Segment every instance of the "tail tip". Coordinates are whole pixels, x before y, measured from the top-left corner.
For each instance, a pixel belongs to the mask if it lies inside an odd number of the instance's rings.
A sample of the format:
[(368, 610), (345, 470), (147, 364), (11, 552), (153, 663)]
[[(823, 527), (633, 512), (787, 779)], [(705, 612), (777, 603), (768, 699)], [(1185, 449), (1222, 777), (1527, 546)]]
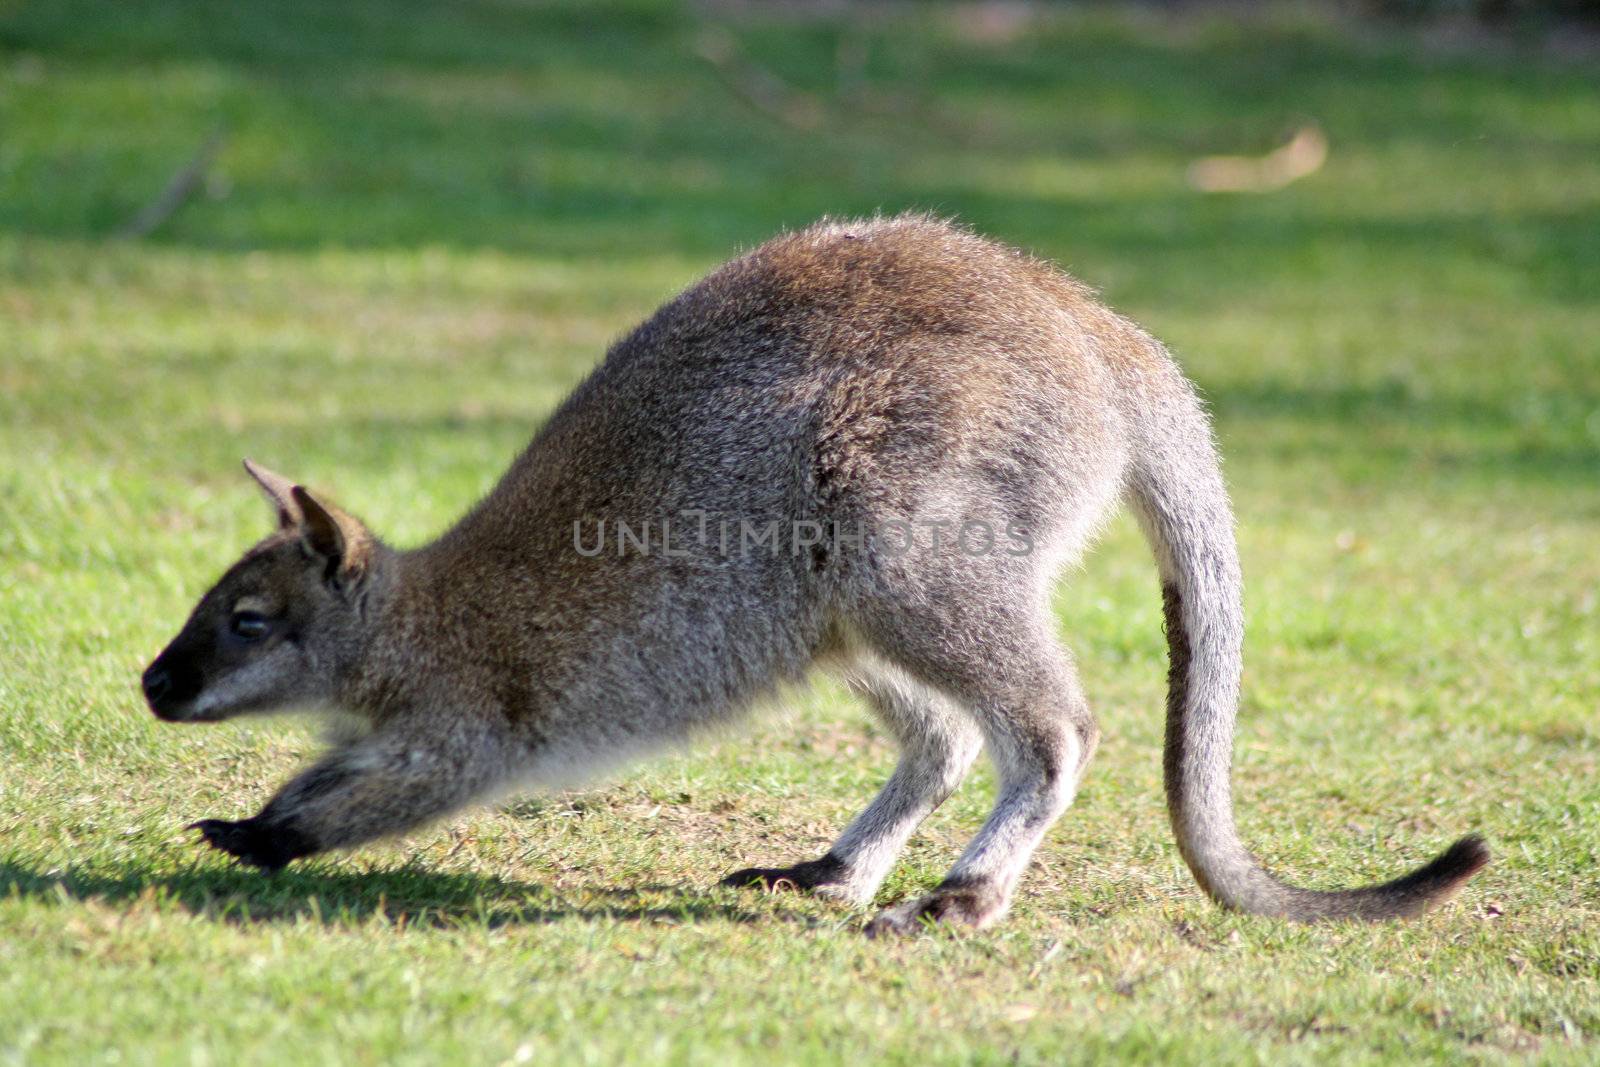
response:
[(1375, 918), (1414, 917), (1434, 908), (1455, 897), (1468, 880), (1490, 862), (1491, 854), (1486, 841), (1478, 834), (1470, 834), (1460, 839), (1423, 868), (1392, 885), (1401, 891), (1392, 895), (1391, 906), (1371, 916)]
[(1437, 861), (1441, 875), (1451, 883), (1460, 883), (1475, 874), (1490, 862), (1491, 852), (1484, 838), (1477, 834), (1469, 834), (1454, 843)]

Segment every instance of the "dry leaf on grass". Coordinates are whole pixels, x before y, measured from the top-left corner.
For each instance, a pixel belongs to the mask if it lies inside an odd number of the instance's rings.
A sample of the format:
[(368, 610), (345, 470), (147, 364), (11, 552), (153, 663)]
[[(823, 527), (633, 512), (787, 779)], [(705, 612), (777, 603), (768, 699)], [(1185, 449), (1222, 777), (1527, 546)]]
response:
[(1267, 192), (1279, 189), (1320, 169), (1328, 155), (1328, 143), (1326, 137), (1317, 125), (1308, 125), (1300, 128), (1285, 145), (1262, 156), (1209, 156), (1196, 161), (1187, 169), (1187, 180), (1192, 187), (1203, 192)]

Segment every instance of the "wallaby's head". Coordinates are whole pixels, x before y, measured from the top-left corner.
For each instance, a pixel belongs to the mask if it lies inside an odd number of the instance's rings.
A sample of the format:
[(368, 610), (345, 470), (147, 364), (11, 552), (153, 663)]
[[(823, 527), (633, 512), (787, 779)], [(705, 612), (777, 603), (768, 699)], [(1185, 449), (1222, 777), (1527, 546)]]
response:
[(365, 644), (366, 618), (388, 552), (355, 518), (313, 497), (304, 488), (247, 460), (244, 465), (276, 509), (279, 529), (245, 554), (200, 600), (181, 631), (142, 674), (144, 694), (156, 716), (169, 721), (215, 721), (245, 713), (327, 701), (334, 696), (341, 672), (352, 666)]

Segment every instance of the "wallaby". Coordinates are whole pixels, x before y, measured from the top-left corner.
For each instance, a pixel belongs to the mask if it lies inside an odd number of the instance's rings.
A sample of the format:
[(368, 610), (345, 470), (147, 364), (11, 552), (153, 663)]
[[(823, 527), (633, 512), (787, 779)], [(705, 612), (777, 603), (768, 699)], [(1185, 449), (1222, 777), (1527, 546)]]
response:
[(1122, 499), (1131, 504), (1159, 563), (1170, 660), (1164, 783), (1179, 851), (1205, 892), (1230, 909), (1297, 920), (1407, 917), (1449, 896), (1489, 860), (1482, 839), (1469, 835), (1424, 867), (1385, 885), (1326, 893), (1289, 886), (1266, 871), (1236, 834), (1229, 766), (1241, 672), (1241, 580), (1230, 505), (1203, 405), (1162, 346), (1053, 266), (934, 218), (915, 216), (828, 222), (779, 237), (711, 273), (621, 340), (556, 411), (492, 491), (436, 541), (411, 551), (388, 548), (352, 516), (266, 469), (245, 463), (276, 510), (278, 527), (225, 574), (142, 678), (151, 709), (167, 721), (209, 721), (297, 704), (340, 708), (368, 726), (284, 786), (254, 818), (193, 824), (210, 844), (267, 871), (304, 856), (397, 833), (521, 785), (575, 784), (599, 768), (723, 722), (815, 666), (836, 671), (864, 696), (903, 751), (883, 791), (819, 859), (733, 873), (727, 883), (808, 890), (857, 905), (869, 903), (914, 829), (956, 788), (983, 747), (998, 768), (993, 814), (933, 892), (880, 913), (865, 928), (873, 935), (915, 931), (928, 921), (985, 926), (1002, 916), (1041, 837), (1070, 801), (1099, 735), (1049, 607), (1051, 584)]

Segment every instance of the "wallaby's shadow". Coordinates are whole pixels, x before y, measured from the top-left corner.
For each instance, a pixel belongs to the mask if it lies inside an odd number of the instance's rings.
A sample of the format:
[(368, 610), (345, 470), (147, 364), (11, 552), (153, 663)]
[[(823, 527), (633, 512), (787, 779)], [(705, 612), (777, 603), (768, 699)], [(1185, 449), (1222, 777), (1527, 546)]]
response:
[(676, 924), (716, 921), (745, 924), (787, 922), (817, 925), (817, 918), (780, 907), (750, 908), (730, 899), (731, 891), (653, 884), (629, 887), (585, 886), (564, 894), (536, 884), (466, 873), (432, 871), (412, 865), (369, 872), (350, 872), (309, 867), (267, 875), (241, 868), (201, 866), (161, 873), (126, 866), (94, 865), (49, 869), (12, 858), (0, 861), (0, 898), (15, 896), (53, 902), (71, 901), (128, 902), (152, 895), (202, 917), (241, 924), (311, 919), (332, 926), (356, 926), (380, 919), (397, 928), (496, 927), (597, 920)]

